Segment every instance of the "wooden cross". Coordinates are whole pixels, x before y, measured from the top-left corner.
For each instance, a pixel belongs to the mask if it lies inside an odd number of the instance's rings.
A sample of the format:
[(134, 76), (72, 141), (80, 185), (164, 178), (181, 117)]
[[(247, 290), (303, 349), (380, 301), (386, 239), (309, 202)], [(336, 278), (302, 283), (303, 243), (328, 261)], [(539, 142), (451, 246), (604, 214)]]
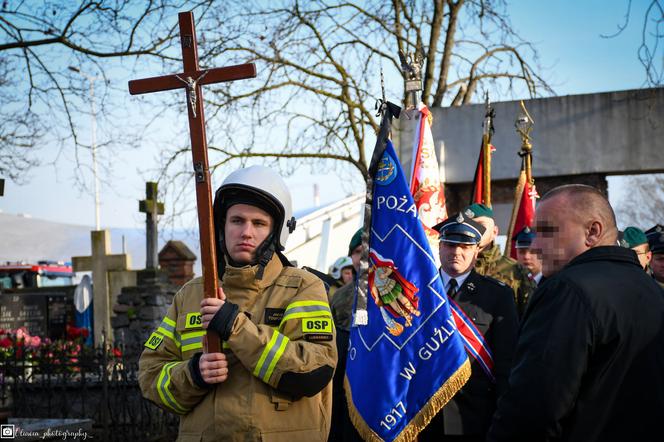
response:
[(102, 336), (105, 332), (107, 341), (112, 341), (113, 337), (110, 319), (111, 315), (111, 300), (109, 272), (127, 270), (130, 266), (130, 259), (128, 254), (110, 254), (110, 236), (108, 230), (91, 231), (91, 246), (92, 252), (91, 256), (72, 258), (73, 270), (77, 272), (84, 271), (92, 271), (93, 285), (93, 304), (94, 334), (95, 344), (99, 346), (102, 342)]
[[(197, 43), (192, 11), (178, 14), (184, 68), (184, 72), (176, 75), (170, 75), (129, 81), (129, 90), (132, 95), (175, 89), (184, 87), (187, 93), (189, 124), (195, 177), (204, 289), (204, 297), (217, 297), (217, 267), (215, 239), (213, 222), (212, 199), (203, 107), (202, 85), (256, 77), (256, 69), (254, 63), (204, 70), (200, 70), (198, 63)], [(213, 332), (207, 332), (206, 352), (220, 352), (221, 348), (218, 336)]]
[(5, 181), (4, 179), (0, 179), (0, 196), (4, 196), (4, 187)]
[(146, 182), (146, 199), (139, 201), (139, 211), (146, 214), (146, 269), (157, 269), (158, 265), (158, 231), (157, 218), (164, 213), (164, 204), (157, 201), (158, 190), (158, 184), (155, 182)]

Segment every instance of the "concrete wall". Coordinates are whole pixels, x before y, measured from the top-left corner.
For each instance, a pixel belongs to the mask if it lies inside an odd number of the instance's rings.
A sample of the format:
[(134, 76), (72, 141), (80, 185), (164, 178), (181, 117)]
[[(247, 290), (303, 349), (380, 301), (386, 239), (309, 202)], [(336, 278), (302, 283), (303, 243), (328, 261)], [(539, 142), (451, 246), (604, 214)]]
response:
[[(533, 142), (533, 171), (535, 178), (582, 174), (626, 174), (660, 172), (664, 171), (664, 88), (645, 89), (525, 100), (526, 107), (536, 123), (531, 134)], [(432, 130), (439, 153), (439, 159), (447, 183), (463, 183), (472, 181), (481, 141), (482, 125), (485, 108), (483, 104), (458, 107), (434, 108), (433, 113), (434, 121)], [(515, 178), (520, 166), (519, 152), (521, 141), (514, 128), (514, 122), (519, 112), (519, 101), (493, 103), (496, 113), (493, 143), (497, 150), (492, 158), (492, 178), (497, 180)], [(410, 130), (411, 122), (402, 118), (399, 124), (407, 130), (397, 137), (405, 170), (409, 170), (412, 135)]]

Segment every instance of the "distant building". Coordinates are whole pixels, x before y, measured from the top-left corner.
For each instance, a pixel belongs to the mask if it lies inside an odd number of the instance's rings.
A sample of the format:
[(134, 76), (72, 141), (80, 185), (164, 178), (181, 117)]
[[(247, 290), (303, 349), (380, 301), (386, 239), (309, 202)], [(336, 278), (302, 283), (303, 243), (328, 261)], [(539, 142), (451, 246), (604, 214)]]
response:
[(169, 240), (158, 254), (159, 266), (168, 274), (168, 278), (171, 283), (177, 286), (183, 285), (194, 277), (194, 272), (193, 267), (197, 257), (183, 242), (175, 240)]

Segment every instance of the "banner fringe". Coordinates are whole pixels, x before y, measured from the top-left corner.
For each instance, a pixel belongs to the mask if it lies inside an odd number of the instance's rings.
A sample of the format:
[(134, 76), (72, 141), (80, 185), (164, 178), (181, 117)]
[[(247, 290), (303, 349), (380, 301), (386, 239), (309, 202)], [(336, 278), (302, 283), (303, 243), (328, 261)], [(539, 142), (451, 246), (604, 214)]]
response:
[[(447, 381), (431, 398), (396, 437), (393, 442), (406, 442), (415, 441), (417, 436), (431, 421), (436, 415), (463, 386), (467, 382), (470, 377), (471, 371), (470, 361), (467, 357), (465, 361)], [(350, 419), (363, 440), (370, 442), (383, 442), (383, 440), (369, 427), (356, 409), (353, 402), (351, 389), (347, 377), (344, 377), (344, 388), (346, 393)]]

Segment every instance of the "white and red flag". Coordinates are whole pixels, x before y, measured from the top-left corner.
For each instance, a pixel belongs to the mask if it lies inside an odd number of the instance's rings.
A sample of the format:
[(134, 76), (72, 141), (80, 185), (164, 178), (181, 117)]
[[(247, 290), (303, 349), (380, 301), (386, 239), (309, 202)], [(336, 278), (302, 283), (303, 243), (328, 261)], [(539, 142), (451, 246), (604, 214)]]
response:
[(423, 225), (436, 261), (438, 257), (438, 243), (439, 233), (431, 228), (446, 219), (447, 215), (444, 191), (444, 186), (440, 178), (440, 171), (431, 130), (432, 116), (430, 110), (421, 102), (418, 106), (419, 118), (415, 132), (410, 190), (417, 208), (419, 217)]

